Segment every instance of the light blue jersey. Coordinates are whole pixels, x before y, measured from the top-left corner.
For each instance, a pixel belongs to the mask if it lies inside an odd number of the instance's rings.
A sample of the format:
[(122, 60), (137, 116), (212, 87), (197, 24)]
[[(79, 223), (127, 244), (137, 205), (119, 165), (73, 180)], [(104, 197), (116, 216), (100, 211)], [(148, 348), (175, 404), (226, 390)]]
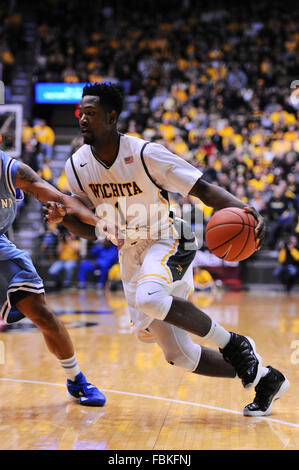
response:
[(20, 162), (10, 157), (1, 151), (0, 179), (0, 235), (4, 234), (12, 224), (15, 218), (17, 209), (16, 200), (16, 187), (15, 185), (17, 169)]
[(27, 252), (19, 249), (4, 235), (12, 224), (16, 216), (17, 208), (17, 201), (22, 198), (22, 192), (16, 186), (16, 176), (18, 167), (20, 162), (10, 157), (1, 150), (0, 171), (0, 315), (6, 323), (11, 323), (19, 320), (25, 317), (16, 309), (12, 307), (11, 300), (11, 295), (20, 290), (32, 293), (44, 293), (44, 289), (42, 281), (37, 273)]

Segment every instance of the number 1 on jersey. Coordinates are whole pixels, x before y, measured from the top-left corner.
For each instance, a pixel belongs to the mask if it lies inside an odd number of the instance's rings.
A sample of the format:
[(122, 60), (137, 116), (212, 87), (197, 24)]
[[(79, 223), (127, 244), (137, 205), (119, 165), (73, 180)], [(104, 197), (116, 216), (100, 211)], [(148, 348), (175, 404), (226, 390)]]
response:
[(115, 207), (119, 214), (121, 220), (121, 224), (123, 225), (127, 225), (127, 221), (126, 220), (123, 212), (118, 202), (116, 202), (115, 205)]

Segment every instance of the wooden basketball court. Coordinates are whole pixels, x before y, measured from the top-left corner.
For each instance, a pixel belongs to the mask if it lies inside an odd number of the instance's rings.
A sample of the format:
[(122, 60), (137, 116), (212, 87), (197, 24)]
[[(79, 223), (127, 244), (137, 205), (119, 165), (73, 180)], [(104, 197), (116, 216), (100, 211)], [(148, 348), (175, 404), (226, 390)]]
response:
[(101, 389), (108, 399), (104, 408), (88, 408), (69, 401), (66, 395), (65, 378), (55, 358), (48, 353), (40, 333), (29, 321), (24, 320), (11, 329), (2, 326), (0, 337), (1, 342), (0, 387), (0, 450), (13, 450), (194, 450), (241, 449), (294, 450), (299, 448), (299, 412), (298, 401), (299, 379), (299, 294), (268, 293), (263, 292), (218, 294), (215, 299), (206, 294), (194, 294), (193, 301), (227, 328), (253, 337), (266, 365), (270, 364), (284, 372), (290, 381), (291, 387), (285, 396), (274, 404), (272, 416), (260, 418), (243, 417), (242, 408), (252, 400), (255, 391), (243, 389), (239, 380), (219, 379), (198, 376), (168, 365), (157, 345), (141, 343), (130, 333), (128, 312), (122, 292), (105, 294), (89, 290), (82, 292), (75, 289), (47, 295), (48, 302), (68, 327), (76, 347), (78, 361), (87, 378)]

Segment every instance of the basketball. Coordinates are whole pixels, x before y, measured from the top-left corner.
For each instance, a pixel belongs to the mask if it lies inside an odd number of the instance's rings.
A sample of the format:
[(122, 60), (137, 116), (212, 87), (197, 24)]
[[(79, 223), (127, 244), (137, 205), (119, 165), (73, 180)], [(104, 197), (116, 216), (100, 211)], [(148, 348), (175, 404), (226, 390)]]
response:
[(257, 222), (253, 215), (240, 208), (234, 207), (220, 209), (212, 216), (207, 225), (205, 233), (206, 242), (209, 250), (217, 257), (226, 261), (232, 261), (236, 262), (241, 261), (249, 257), (255, 252), (257, 245), (255, 233), (255, 229)]

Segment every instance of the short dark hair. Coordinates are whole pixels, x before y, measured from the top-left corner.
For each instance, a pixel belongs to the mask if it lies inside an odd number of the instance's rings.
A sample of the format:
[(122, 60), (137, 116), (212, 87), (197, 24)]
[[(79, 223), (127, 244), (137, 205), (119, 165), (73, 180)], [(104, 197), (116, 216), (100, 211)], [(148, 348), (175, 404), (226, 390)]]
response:
[(109, 82), (102, 82), (98, 83), (94, 83), (86, 84), (83, 89), (82, 97), (87, 95), (96, 96), (100, 97), (100, 104), (105, 110), (109, 112), (115, 110), (119, 116), (123, 109), (123, 95), (121, 89), (115, 85)]

